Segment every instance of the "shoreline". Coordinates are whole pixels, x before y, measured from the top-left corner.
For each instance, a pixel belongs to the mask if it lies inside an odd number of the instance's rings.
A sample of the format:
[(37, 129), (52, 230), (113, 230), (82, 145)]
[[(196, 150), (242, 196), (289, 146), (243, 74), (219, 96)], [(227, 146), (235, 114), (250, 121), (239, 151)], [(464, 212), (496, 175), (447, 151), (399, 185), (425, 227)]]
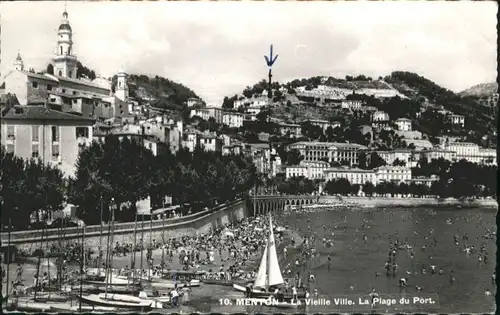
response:
[(387, 207), (424, 207), (428, 206), (435, 207), (445, 207), (458, 206), (458, 208), (469, 207), (492, 208), (498, 209), (498, 204), (496, 199), (475, 199), (471, 201), (461, 200), (453, 198), (415, 198), (411, 197), (407, 198), (403, 197), (370, 197), (348, 196), (321, 196), (318, 205), (321, 206), (347, 207), (351, 207), (353, 206), (366, 208)]

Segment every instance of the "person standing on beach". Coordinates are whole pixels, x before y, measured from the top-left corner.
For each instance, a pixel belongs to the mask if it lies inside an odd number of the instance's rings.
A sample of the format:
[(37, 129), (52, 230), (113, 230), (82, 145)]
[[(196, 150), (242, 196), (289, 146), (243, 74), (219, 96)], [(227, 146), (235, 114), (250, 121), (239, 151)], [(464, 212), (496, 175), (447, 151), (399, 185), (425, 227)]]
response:
[(188, 305), (190, 300), (190, 296), (191, 290), (188, 286), (187, 288), (187, 284), (184, 284), (184, 286), (182, 290), (182, 297), (183, 305)]
[(21, 264), (18, 264), (18, 268), (16, 270), (16, 283), (20, 283), (22, 282), (22, 278), (23, 268)]

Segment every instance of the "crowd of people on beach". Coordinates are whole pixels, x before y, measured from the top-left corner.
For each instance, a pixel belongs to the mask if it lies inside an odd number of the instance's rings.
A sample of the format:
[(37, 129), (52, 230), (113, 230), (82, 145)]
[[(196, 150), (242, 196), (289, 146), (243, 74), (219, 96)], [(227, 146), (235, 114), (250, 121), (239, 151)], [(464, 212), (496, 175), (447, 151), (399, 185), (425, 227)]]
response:
[[(119, 275), (127, 275), (134, 271), (143, 276), (163, 276), (165, 271), (206, 271), (209, 277), (219, 280), (251, 280), (255, 279), (260, 258), (268, 238), (268, 219), (264, 216), (248, 217), (237, 223), (226, 224), (215, 230), (211, 229), (206, 233), (162, 241), (153, 238), (148, 245), (139, 240), (135, 247), (129, 242), (116, 242), (113, 247), (113, 256), (127, 256), (136, 251), (145, 250), (146, 265), (141, 269), (133, 265), (118, 269)], [(335, 243), (335, 232), (346, 231), (347, 223), (347, 216), (343, 216), (339, 222), (326, 222), (322, 225), (323, 231), (314, 230), (311, 218), (301, 224), (307, 224), (307, 230), (300, 235), (293, 228), (287, 227), (290, 236), (290, 243), (285, 243), (283, 234), (277, 233), (275, 237), (282, 270), (285, 276), (284, 293), (297, 298), (298, 291), (304, 290), (308, 296), (310, 291), (317, 297), (319, 293), (315, 285), (316, 281), (315, 270), (325, 264), (329, 272), (332, 268), (332, 257), (320, 249), (333, 247)], [(375, 272), (375, 277), (391, 277), (404, 292), (411, 285), (417, 291), (423, 291), (415, 276), (425, 275), (448, 276), (450, 285), (454, 285), (459, 273), (452, 269), (436, 264), (429, 252), (440, 242), (448, 242), (437, 238), (433, 229), (427, 229), (425, 235), (421, 235), (415, 230), (413, 234), (423, 239), (423, 243), (418, 245), (412, 244), (407, 237), (402, 236), (396, 231), (389, 236), (387, 251), (388, 255), (381, 270)], [(490, 264), (490, 257), (487, 248), (487, 243), (496, 241), (496, 232), (485, 228), (482, 238), (470, 241), (468, 233), (457, 231), (452, 243), (458, 250), (470, 257), (477, 256), (478, 267)], [(66, 271), (68, 262), (74, 261), (79, 262), (82, 255), (82, 244), (75, 243), (65, 244), (63, 250), (52, 248), (51, 252), (63, 252), (61, 267)], [(87, 266), (106, 268), (104, 252), (90, 248), (85, 249), (84, 256)], [(191, 291), (185, 284), (179, 283), (170, 293), (172, 305), (177, 305), (181, 296), (183, 305), (189, 303)], [(361, 238), (363, 244), (368, 245), (372, 237), (368, 231), (370, 219), (364, 218), (356, 232)], [(47, 285), (50, 281), (46, 272), (42, 277), (34, 278), (34, 285)], [(415, 261), (417, 256), (421, 258), (427, 256), (427, 264), (406, 266), (406, 261)], [(286, 209), (290, 212), (298, 213), (322, 210), (302, 207)], [(282, 213), (273, 214), (274, 223), (278, 225), (283, 222)], [(23, 266), (19, 264), (16, 271), (17, 281), (22, 281)], [(491, 277), (493, 286), (496, 276), (494, 272)], [(275, 288), (275, 294), (281, 293), (280, 288)], [(449, 219), (445, 224), (453, 224), (453, 220)], [(414, 218), (415, 224), (424, 224)], [(487, 287), (485, 295), (492, 294)], [(482, 228), (479, 222), (475, 227)], [(375, 296), (376, 291), (372, 291), (371, 295)], [(247, 294), (252, 287), (248, 286)], [(401, 259), (402, 255), (409, 259)]]

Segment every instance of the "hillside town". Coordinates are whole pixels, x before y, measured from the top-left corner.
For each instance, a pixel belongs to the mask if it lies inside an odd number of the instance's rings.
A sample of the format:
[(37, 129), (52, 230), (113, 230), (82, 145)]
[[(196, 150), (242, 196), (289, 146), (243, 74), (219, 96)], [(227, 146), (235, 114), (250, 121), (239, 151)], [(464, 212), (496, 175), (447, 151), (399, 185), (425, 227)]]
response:
[[(6, 151), (26, 159), (39, 158), (60, 168), (66, 176), (75, 176), (77, 154), (93, 141), (101, 141), (109, 134), (141, 140), (145, 147), (157, 155), (166, 150), (175, 153), (183, 146), (192, 152), (198, 145), (205, 150), (231, 154), (244, 154), (252, 157), (258, 172), (269, 178), (284, 174), (286, 178), (297, 177), (326, 180), (344, 177), (359, 184), (358, 175), (375, 184), (380, 180), (393, 180), (412, 181), (411, 170), (421, 158), (431, 160), (440, 158), (453, 163), (463, 159), (472, 163), (497, 165), (496, 149), (483, 147), (479, 144), (464, 140), (468, 122), (466, 117), (427, 102), (419, 108), (414, 117), (409, 113), (403, 117), (393, 117), (372, 104), (394, 99), (403, 100), (408, 98), (382, 79), (376, 80), (364, 77), (339, 80), (321, 77), (316, 83), (279, 85), (273, 91), (274, 98), (269, 98), (267, 89), (247, 90), (233, 101), (232, 106), (209, 105), (197, 98), (188, 98), (183, 105), (190, 111), (186, 120), (152, 104), (153, 99), (130, 97), (126, 72), (122, 69), (117, 71), (115, 82), (99, 77), (91, 81), (83, 76), (77, 77), (77, 57), (72, 54), (72, 31), (66, 11), (59, 27), (55, 53), (46, 70), (38, 73), (32, 68), (26, 69), (20, 52), (17, 57), (10, 72), (5, 75), (5, 84), (2, 93), (2, 143)], [(338, 120), (305, 118), (308, 116), (279, 118), (272, 114), (288, 107), (304, 105), (316, 108), (326, 108), (337, 114)], [(415, 128), (430, 113), (438, 113), (457, 136), (451, 132), (436, 136), (424, 133)], [(361, 153), (371, 156), (374, 151), (386, 162), (383, 168), (361, 170), (357, 159)], [(344, 141), (329, 141), (342, 138), (337, 136), (355, 123), (363, 121), (357, 128), (364, 138), (362, 143), (353, 138), (344, 137)], [(303, 159), (297, 165), (283, 160), (289, 150), (298, 150)], [(254, 137), (249, 136), (249, 131), (254, 131)], [(388, 175), (378, 176), (378, 171)], [(429, 183), (432, 179), (421, 179)]]

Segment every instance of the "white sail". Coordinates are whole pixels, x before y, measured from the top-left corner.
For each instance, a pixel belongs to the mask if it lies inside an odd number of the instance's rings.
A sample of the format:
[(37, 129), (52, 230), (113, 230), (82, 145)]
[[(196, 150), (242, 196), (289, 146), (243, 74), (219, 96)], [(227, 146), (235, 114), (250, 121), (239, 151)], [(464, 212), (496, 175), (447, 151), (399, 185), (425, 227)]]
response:
[(267, 245), (266, 245), (261, 261), (259, 267), (253, 286), (257, 288), (265, 287), (266, 286), (267, 268), (267, 254), (268, 250)]
[(284, 283), (284, 282), (279, 265), (278, 259), (276, 251), (275, 238), (274, 240), (273, 226), (271, 216), (269, 218), (270, 222), (269, 226), (270, 228), (270, 232), (268, 241), (267, 246), (268, 255), (268, 260), (269, 258), (267, 271), (268, 275), (267, 282), (267, 286), (271, 286), (280, 284)]

